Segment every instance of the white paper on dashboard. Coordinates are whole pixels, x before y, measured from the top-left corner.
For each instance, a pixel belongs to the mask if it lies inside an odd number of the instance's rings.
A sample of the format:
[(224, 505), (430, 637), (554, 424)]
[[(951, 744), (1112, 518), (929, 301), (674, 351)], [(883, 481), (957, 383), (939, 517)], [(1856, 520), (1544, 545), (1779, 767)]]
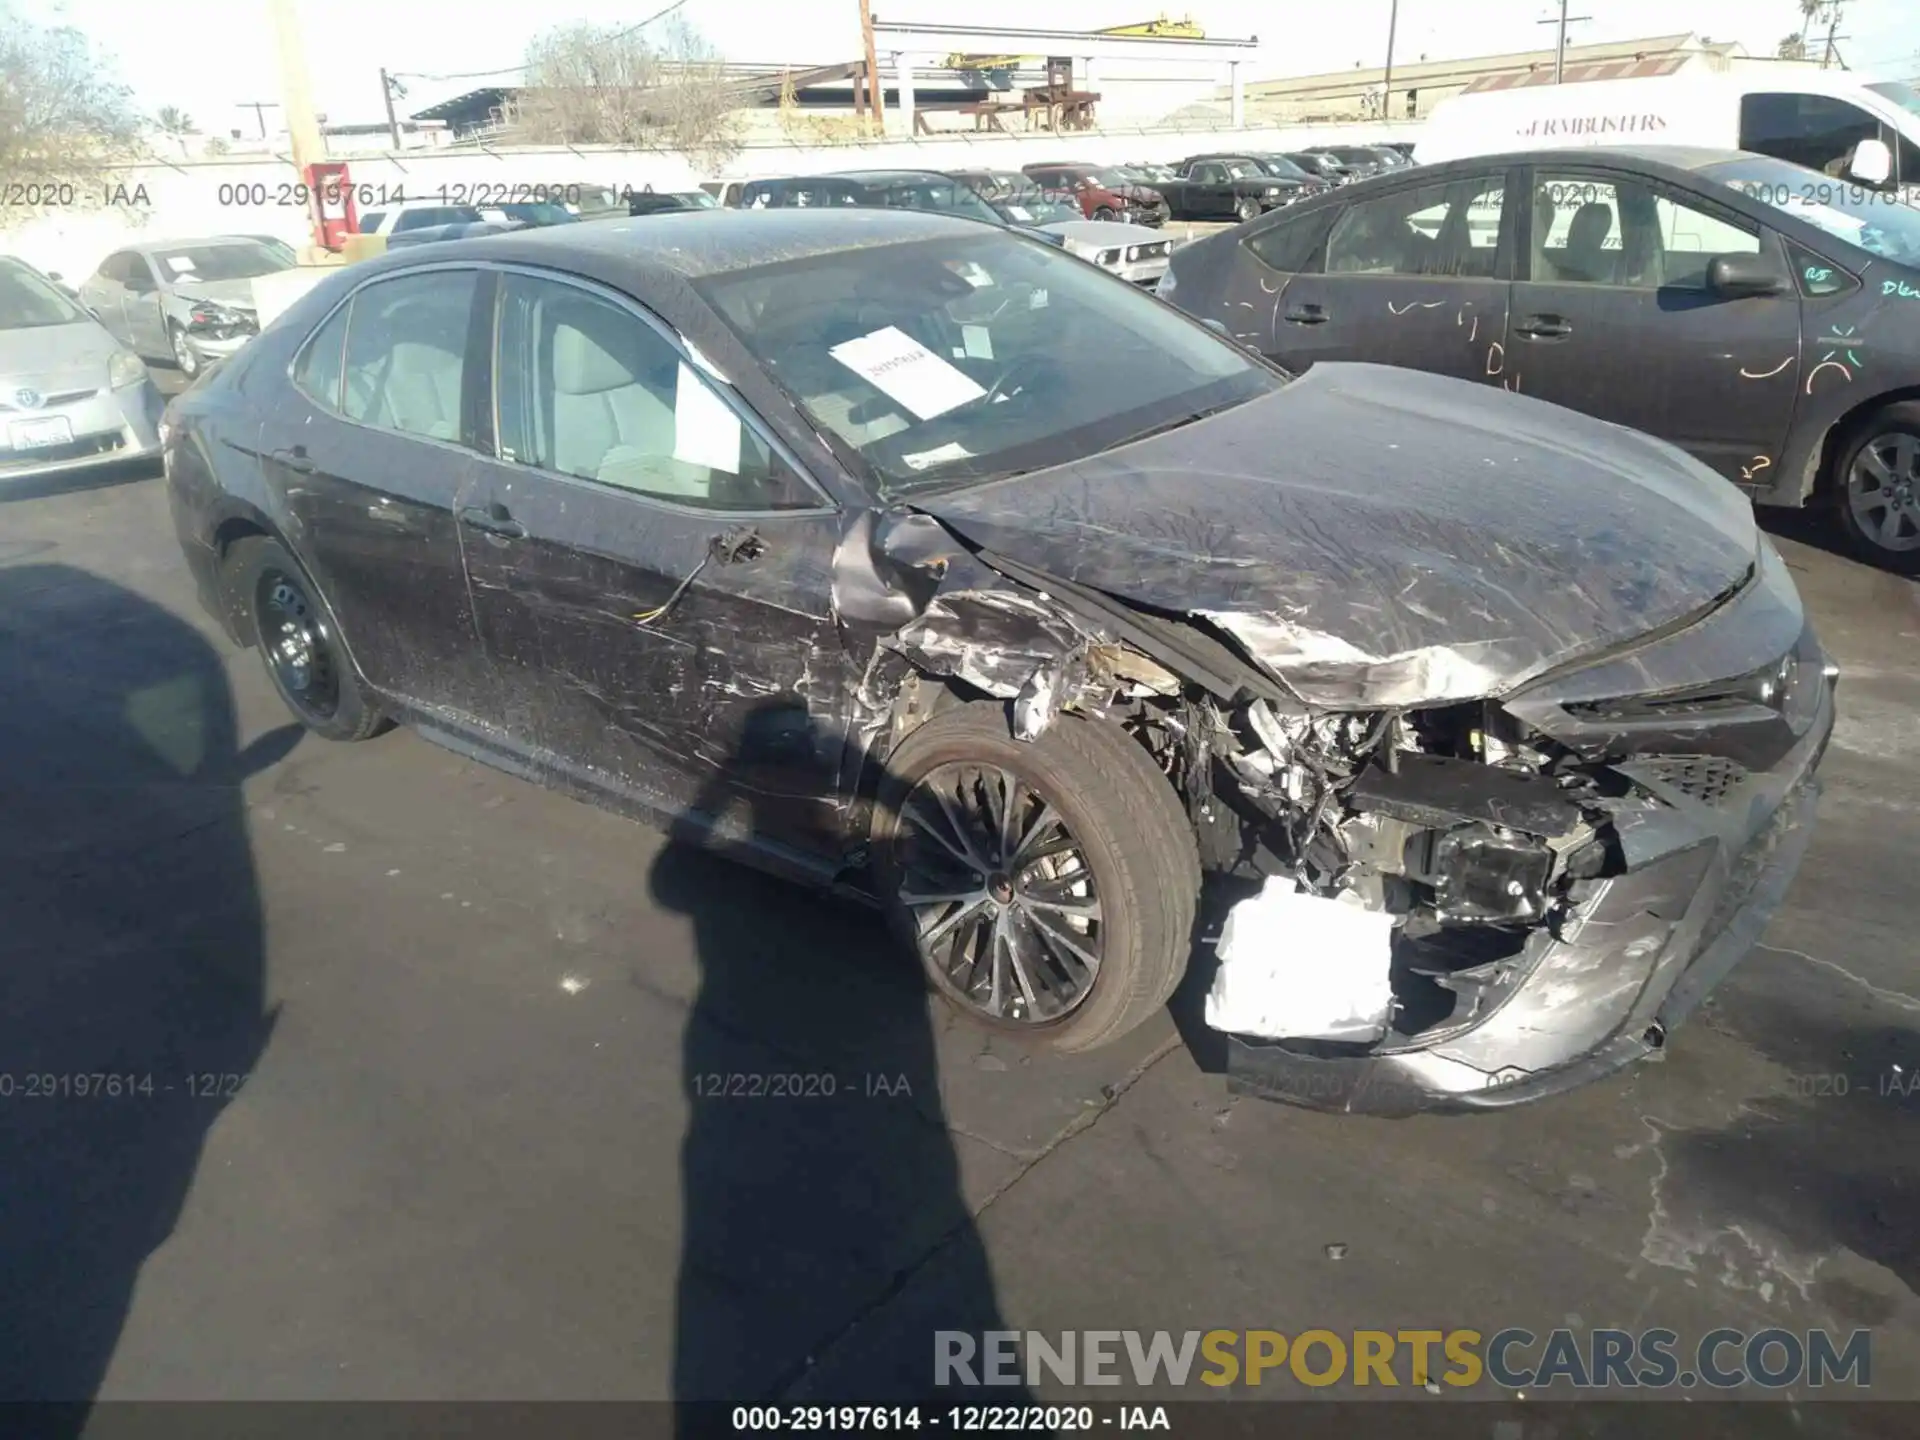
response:
[(679, 362), (675, 399), (675, 438), (673, 459), (737, 475), (740, 469), (741, 421), (687, 362)]
[(964, 373), (898, 329), (890, 326), (831, 348), (829, 353), (842, 365), (855, 372), (921, 420), (932, 419), (984, 394), (984, 389)]
[(1009, 218), (1023, 222), (1031, 221), (1031, 213), (1023, 206), (1010, 204), (1007, 208)]
[(967, 357), (989, 360), (994, 359), (989, 329), (984, 325), (962, 325), (964, 352)]
[(932, 465), (958, 459), (971, 458), (972, 452), (956, 442), (951, 442), (931, 450), (902, 456), (903, 463), (917, 471), (925, 469)]

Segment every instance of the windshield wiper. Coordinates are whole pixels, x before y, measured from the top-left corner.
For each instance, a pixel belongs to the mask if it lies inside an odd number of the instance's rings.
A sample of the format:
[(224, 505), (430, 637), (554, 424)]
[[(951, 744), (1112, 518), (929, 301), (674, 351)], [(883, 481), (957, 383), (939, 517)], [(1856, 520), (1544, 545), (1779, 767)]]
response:
[(1236, 399), (1184, 413), (1125, 437), (1107, 448), (1115, 449), (1172, 431), (1234, 407), (1243, 402)]

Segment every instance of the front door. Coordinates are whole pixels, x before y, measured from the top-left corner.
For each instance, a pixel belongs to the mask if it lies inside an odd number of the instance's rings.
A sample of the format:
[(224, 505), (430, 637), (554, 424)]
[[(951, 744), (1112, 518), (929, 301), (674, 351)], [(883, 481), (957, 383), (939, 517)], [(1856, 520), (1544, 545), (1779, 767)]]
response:
[(1233, 188), (1227, 177), (1226, 167), (1218, 162), (1200, 162), (1193, 165), (1188, 172), (1187, 201), (1190, 218), (1216, 218), (1231, 217), (1234, 212)]
[(122, 303), (129, 346), (143, 356), (164, 357), (172, 355), (172, 348), (163, 313), (159, 283), (150, 260), (138, 252), (126, 252), (127, 276)]
[(658, 808), (714, 814), (745, 806), (756, 834), (811, 850), (838, 847), (837, 783), (848, 670), (830, 611), (828, 575), (840, 518), (723, 392), (695, 370), (667, 329), (616, 296), (567, 281), (512, 273), (502, 277), (495, 382), (499, 427), (497, 458), (481, 461), (460, 507), (462, 542), (480, 630), (496, 681), (492, 715), (513, 746), (582, 784), (624, 792)]
[(295, 359), (291, 403), (272, 410), (263, 422), (259, 445), (263, 472), (285, 508), (292, 540), (336, 612), (356, 662), (373, 687), (437, 717), (473, 716), (490, 686), (474, 627), (453, 515), (454, 501), (472, 475), (482, 365), (469, 362), (469, 343), (484, 343), (485, 275), (474, 270), (432, 270), (368, 284), (320, 328)]
[(1288, 280), (1266, 316), (1274, 359), (1296, 371), (1319, 361), (1355, 360), (1397, 365), (1484, 383), (1499, 383), (1503, 372), (1510, 248), (1504, 171), (1407, 186), (1348, 205), (1334, 222), (1318, 262)]
[[(1803, 375), (1800, 304), (1776, 236), (1701, 196), (1604, 170), (1572, 165), (1533, 173), (1525, 269), (1514, 285), (1505, 364), (1509, 387), (1672, 441), (1735, 482), (1750, 483), (1781, 456)], [(1743, 298), (1722, 297), (1707, 286), (1708, 264), (1722, 253), (1771, 257), (1780, 269), (1782, 294)]]

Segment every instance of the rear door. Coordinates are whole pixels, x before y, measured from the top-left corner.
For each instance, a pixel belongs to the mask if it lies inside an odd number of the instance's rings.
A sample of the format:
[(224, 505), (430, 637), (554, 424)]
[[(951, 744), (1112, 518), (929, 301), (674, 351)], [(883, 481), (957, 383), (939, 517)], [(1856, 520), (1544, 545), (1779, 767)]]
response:
[[(1777, 462), (1794, 412), (1802, 371), (1800, 304), (1777, 235), (1694, 190), (1578, 163), (1538, 167), (1530, 177), (1523, 269), (1514, 286), (1504, 374), (1508, 387), (1668, 439), (1738, 483)], [(1782, 293), (1748, 298), (1723, 297), (1706, 286), (1708, 264), (1720, 253), (1769, 257), (1779, 269)]]
[[(1298, 241), (1331, 207), (1283, 218), (1257, 230), (1242, 248), (1241, 274), (1228, 301), (1236, 317), (1224, 318), (1230, 330), (1265, 330), (1265, 353), (1294, 370), (1322, 361), (1345, 360), (1393, 364), (1485, 383), (1500, 380), (1509, 284), (1511, 237), (1508, 174), (1498, 169), (1393, 188), (1340, 208), (1314, 254), (1304, 255)], [(1293, 264), (1305, 267), (1291, 274), (1281, 267)]]
[(839, 515), (723, 387), (708, 383), (666, 327), (613, 293), (556, 278), (507, 271), (502, 277), (494, 383), (499, 423), (497, 454), (480, 462), (460, 508), (464, 552), (480, 630), (495, 680), (490, 715), (512, 746), (593, 785), (675, 811), (748, 791), (761, 835), (812, 849), (839, 844), (833, 797), (842, 738), (825, 729), (846, 676), (828, 595)]
[(475, 635), (453, 516), (454, 501), (470, 477), (485, 420), (472, 346), (485, 343), (485, 273), (452, 266), (409, 272), (364, 286), (309, 338), (261, 429), (261, 464), (290, 518), (290, 538), (334, 607), (356, 661), (373, 686), (440, 717), (473, 718), (490, 688)]
[(1191, 164), (1186, 174), (1186, 199), (1188, 214), (1190, 218), (1215, 218), (1233, 214), (1233, 195), (1224, 164), (1216, 161), (1202, 161)]

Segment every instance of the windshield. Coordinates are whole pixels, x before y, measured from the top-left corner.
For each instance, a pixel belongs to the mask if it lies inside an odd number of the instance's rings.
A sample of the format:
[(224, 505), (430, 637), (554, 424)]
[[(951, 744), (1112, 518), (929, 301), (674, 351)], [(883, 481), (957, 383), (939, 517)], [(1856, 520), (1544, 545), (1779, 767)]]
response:
[(1152, 429), (1246, 401), (1283, 383), (1272, 371), (1152, 297), (1061, 251), (1002, 233), (839, 252), (709, 277), (695, 286), (848, 463), (868, 474), (883, 496), (1014, 474), (1105, 451)]
[(1294, 180), (1306, 180), (1312, 178), (1301, 166), (1283, 156), (1264, 156), (1259, 158), (1259, 162), (1270, 176)]
[(87, 322), (87, 313), (35, 272), (15, 262), (0, 261), (0, 330), (49, 327)]
[(1138, 183), (1117, 169), (1103, 168), (1087, 172), (1090, 179), (1096, 184), (1104, 188), (1117, 191), (1132, 188)]
[(1037, 225), (1084, 218), (1079, 204), (1042, 190), (1029, 181), (1021, 186), (1011, 186), (993, 196), (993, 204), (1004, 217), (1016, 224)]
[(212, 282), (252, 278), (277, 272), (290, 268), (288, 261), (265, 246), (251, 241), (193, 246), (154, 252), (153, 258), (165, 282), (198, 281)]
[(1268, 178), (1264, 168), (1251, 160), (1243, 161), (1236, 160), (1224, 162), (1224, 168), (1231, 179), (1240, 180)]
[(1899, 197), (1843, 180), (1810, 177), (1807, 171), (1784, 163), (1756, 158), (1706, 167), (1699, 173), (1815, 226), (1826, 234), (1873, 257), (1920, 266), (1920, 209), (1905, 204)]
[(577, 217), (562, 205), (550, 202), (512, 202), (499, 207), (506, 215), (534, 226), (543, 226), (577, 222)]
[(718, 208), (718, 201), (713, 195), (703, 190), (674, 192), (674, 196), (690, 208)]
[(1868, 84), (1866, 88), (1878, 95), (1893, 102), (1896, 106), (1909, 113), (1920, 117), (1920, 89), (1909, 83), (1891, 81)]

